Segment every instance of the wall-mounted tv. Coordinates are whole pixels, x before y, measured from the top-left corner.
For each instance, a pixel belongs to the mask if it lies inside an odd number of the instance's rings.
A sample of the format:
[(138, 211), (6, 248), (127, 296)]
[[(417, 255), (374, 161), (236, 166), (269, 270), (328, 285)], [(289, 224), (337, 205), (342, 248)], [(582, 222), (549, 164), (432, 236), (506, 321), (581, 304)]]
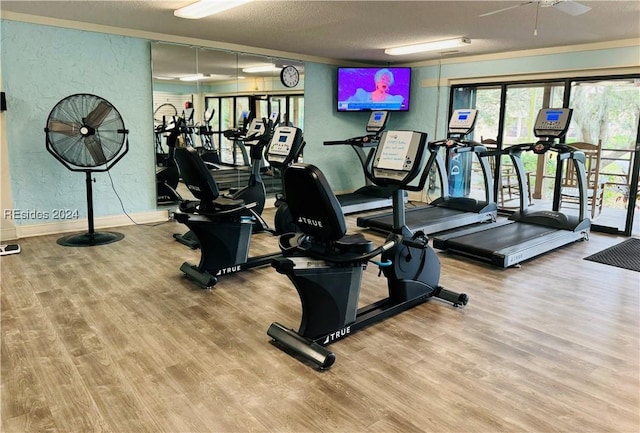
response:
[(376, 110), (399, 111), (409, 111), (409, 106), (411, 75), (411, 67), (339, 67), (337, 81), (337, 111), (365, 111)]

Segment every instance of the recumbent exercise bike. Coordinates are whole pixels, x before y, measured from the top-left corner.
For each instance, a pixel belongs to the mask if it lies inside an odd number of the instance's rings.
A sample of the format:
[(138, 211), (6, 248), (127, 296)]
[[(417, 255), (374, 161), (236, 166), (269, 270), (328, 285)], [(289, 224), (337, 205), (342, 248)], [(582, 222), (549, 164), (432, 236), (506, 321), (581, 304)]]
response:
[[(418, 177), (425, 158), (427, 134), (413, 131), (386, 131), (382, 136), (373, 158), (369, 175), (376, 184), (393, 188), (393, 229), (382, 246), (377, 248), (360, 233), (346, 236), (346, 223), (339, 203), (322, 172), (315, 166), (308, 164), (294, 164), (284, 171), (284, 185), (290, 211), (302, 233), (281, 235), (280, 244), (283, 256), (273, 260), (272, 266), (290, 279), (298, 291), (302, 305), (302, 319), (298, 331), (288, 329), (278, 323), (273, 323), (267, 331), (274, 344), (322, 369), (330, 367), (335, 361), (335, 355), (325, 347), (361, 329), (420, 304), (432, 297), (437, 297), (450, 302), (455, 306), (465, 306), (469, 296), (449, 291), (439, 285), (440, 263), (434, 251), (429, 247), (427, 237), (420, 232), (412, 233), (405, 223), (403, 190), (422, 190), (428, 175), (424, 173), (415, 187), (409, 184)], [(389, 297), (359, 309), (358, 300), (363, 273), (367, 263), (380, 254), (382, 260), (377, 263), (387, 279)]]
[[(222, 196), (211, 173), (207, 168), (196, 150), (190, 146), (176, 149), (175, 158), (184, 183), (198, 201), (183, 201), (173, 216), (176, 220), (186, 225), (200, 245), (201, 257), (198, 266), (185, 262), (180, 268), (183, 273), (202, 287), (211, 288), (221, 276), (269, 264), (274, 257), (281, 256), (280, 252), (248, 258), (251, 235), (254, 227), (255, 216), (253, 211), (257, 203), (235, 197)], [(299, 128), (280, 126), (275, 129), (268, 152), (272, 166), (287, 167), (300, 152), (304, 144), (302, 132)], [(276, 214), (276, 220), (282, 220), (281, 224), (292, 221), (285, 203), (281, 203)]]

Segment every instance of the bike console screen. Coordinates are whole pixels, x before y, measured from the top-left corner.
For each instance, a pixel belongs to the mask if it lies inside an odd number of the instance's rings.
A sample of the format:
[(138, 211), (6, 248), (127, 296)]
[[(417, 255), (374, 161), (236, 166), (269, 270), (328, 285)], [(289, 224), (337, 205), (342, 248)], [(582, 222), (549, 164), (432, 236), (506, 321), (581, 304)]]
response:
[(428, 134), (414, 131), (385, 131), (382, 136), (374, 157), (372, 169), (374, 179), (378, 179), (393, 183), (402, 184), (408, 184), (420, 173), (423, 160), (425, 144)]

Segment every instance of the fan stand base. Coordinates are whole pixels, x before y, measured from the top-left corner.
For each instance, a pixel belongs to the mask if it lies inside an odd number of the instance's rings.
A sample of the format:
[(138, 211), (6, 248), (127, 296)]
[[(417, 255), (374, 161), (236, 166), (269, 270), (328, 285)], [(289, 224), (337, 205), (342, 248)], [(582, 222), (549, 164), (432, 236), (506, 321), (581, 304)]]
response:
[(119, 241), (124, 238), (124, 234), (113, 232), (95, 232), (93, 233), (88, 233), (69, 235), (58, 239), (56, 243), (63, 246), (76, 247), (83, 247), (103, 245)]

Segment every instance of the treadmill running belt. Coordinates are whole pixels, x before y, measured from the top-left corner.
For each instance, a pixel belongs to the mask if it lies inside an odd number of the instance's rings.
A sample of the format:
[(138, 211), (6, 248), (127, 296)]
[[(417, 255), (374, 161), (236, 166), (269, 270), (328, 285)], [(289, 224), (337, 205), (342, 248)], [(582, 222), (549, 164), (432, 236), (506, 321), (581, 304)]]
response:
[[(411, 229), (421, 229), (433, 222), (454, 217), (463, 212), (456, 210), (442, 207), (430, 206), (413, 208), (406, 209), (405, 216), (406, 225)], [(366, 220), (368, 227), (386, 230), (390, 230), (393, 222), (393, 215), (390, 213), (379, 216), (363, 217), (362, 220)]]
[(517, 223), (513, 223), (478, 232), (456, 237), (447, 241), (447, 247), (454, 250), (461, 250), (467, 253), (477, 255), (485, 255), (519, 245), (531, 240), (559, 230), (545, 226), (525, 223)]

